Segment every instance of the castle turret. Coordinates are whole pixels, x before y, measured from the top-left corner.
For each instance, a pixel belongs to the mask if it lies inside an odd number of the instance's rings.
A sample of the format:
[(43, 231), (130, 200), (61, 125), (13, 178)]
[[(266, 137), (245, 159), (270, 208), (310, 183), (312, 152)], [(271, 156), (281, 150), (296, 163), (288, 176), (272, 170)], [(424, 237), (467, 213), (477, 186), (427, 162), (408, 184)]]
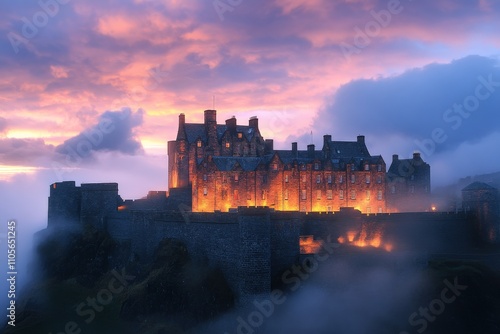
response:
[(77, 226), (80, 221), (80, 209), (81, 197), (80, 188), (75, 186), (75, 181), (67, 181), (63, 182), (53, 183), (50, 187), (50, 195), (48, 199), (48, 227), (57, 226), (68, 226), (72, 225)]

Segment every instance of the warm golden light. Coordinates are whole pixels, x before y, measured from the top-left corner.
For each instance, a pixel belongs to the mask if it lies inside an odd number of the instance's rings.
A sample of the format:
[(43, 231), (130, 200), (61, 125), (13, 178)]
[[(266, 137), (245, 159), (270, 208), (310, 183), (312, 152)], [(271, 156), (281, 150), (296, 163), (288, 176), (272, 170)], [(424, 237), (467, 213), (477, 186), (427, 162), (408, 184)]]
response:
[(318, 240), (314, 240), (314, 238), (311, 234), (306, 236), (300, 236), (300, 253), (303, 254), (314, 254), (318, 253), (321, 248), (323, 244), (322, 241)]
[(346, 233), (346, 236), (338, 236), (337, 241), (341, 244), (345, 244), (354, 246), (362, 248), (366, 247), (381, 248), (389, 252), (393, 251), (393, 245), (389, 243), (383, 241), (383, 235), (382, 231), (378, 230), (370, 232), (367, 226), (363, 225), (360, 231), (351, 230)]

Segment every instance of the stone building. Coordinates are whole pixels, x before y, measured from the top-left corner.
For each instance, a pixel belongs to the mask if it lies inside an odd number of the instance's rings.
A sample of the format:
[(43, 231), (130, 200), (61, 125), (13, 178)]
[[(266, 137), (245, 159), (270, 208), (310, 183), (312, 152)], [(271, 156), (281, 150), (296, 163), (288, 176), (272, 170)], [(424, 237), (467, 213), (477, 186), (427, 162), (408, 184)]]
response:
[(292, 143), (291, 150), (274, 150), (273, 140), (264, 140), (260, 133), (258, 119), (252, 116), (247, 127), (238, 125), (234, 117), (226, 120), (225, 124), (217, 124), (215, 110), (206, 110), (203, 124), (186, 123), (184, 114), (179, 115), (179, 126), (176, 140), (168, 142), (169, 160), (169, 189), (188, 189), (192, 193), (192, 212), (204, 212), (225, 211), (242, 206), (266, 206), (282, 211), (299, 211), (314, 212), (337, 211), (342, 207), (354, 207), (365, 213), (379, 213), (386, 212), (386, 166), (382, 156), (372, 156), (367, 149), (364, 136), (358, 136), (356, 142), (333, 141), (331, 135), (325, 135), (322, 150), (316, 150), (314, 145), (308, 145), (307, 150), (299, 150), (297, 143)]
[(399, 159), (399, 155), (393, 155), (392, 163), (387, 173), (387, 202), (388, 210), (392, 212), (419, 212), (431, 210), (430, 187), (430, 167), (421, 157), (420, 153), (414, 153), (412, 159)]

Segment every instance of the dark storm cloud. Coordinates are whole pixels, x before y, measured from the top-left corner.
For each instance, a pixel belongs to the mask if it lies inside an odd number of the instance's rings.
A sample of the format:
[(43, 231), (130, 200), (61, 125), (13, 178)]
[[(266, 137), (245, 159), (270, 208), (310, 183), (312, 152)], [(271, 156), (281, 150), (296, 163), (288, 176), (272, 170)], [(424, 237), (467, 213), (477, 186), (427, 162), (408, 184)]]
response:
[(115, 151), (130, 155), (140, 154), (143, 152), (142, 145), (139, 140), (135, 137), (134, 128), (142, 125), (144, 112), (140, 108), (135, 114), (128, 108), (124, 108), (120, 111), (107, 111), (100, 116), (97, 124), (86, 129), (76, 136), (67, 140), (62, 144), (56, 147), (56, 152), (65, 155), (77, 155), (72, 158), (86, 159), (92, 157), (92, 152), (103, 151)]
[(321, 111), (316, 122), (317, 127), (323, 129), (325, 124), (340, 124), (338, 130), (343, 134), (361, 133), (380, 138), (389, 135), (398, 135), (408, 141), (414, 148), (430, 155), (436, 153), (453, 150), (463, 143), (474, 143), (500, 130), (500, 115), (499, 111), (500, 99), (500, 70), (496, 59), (474, 56), (470, 56), (445, 64), (432, 64), (418, 69), (414, 69), (397, 76), (374, 79), (355, 80), (341, 87), (332, 98), (330, 103)]

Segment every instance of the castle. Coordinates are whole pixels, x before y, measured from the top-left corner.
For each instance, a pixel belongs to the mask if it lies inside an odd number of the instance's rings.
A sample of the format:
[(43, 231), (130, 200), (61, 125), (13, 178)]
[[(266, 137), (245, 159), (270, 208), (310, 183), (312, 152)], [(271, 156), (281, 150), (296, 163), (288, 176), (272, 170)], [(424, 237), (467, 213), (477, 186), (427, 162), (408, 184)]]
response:
[(281, 211), (322, 212), (338, 211), (343, 207), (353, 207), (365, 213), (379, 213), (405, 211), (425, 211), (430, 209), (430, 168), (416, 152), (413, 159), (400, 159), (395, 155), (388, 173), (382, 156), (370, 154), (365, 143), (365, 137), (360, 135), (356, 141), (333, 141), (331, 135), (324, 135), (322, 149), (317, 151), (314, 144), (307, 145), (307, 150), (299, 150), (296, 142), (292, 143), (291, 150), (274, 150), (272, 139), (265, 139), (260, 135), (258, 117), (251, 117), (247, 126), (238, 125), (235, 116), (217, 125), (216, 110), (204, 110), (204, 124), (186, 123), (185, 114), (180, 114), (176, 141), (168, 141), (168, 179), (170, 193), (181, 190), (191, 195), (192, 212), (226, 212), (237, 207), (266, 206)]
[(51, 184), (48, 202), (48, 229), (80, 229), (87, 224), (108, 232), (127, 254), (126, 258), (138, 258), (145, 262), (151, 261), (156, 247), (166, 237), (184, 242), (191, 256), (195, 259), (221, 269), (240, 301), (250, 300), (254, 295), (270, 293), (272, 280), (296, 264), (321, 251), (324, 242), (393, 251), (436, 253), (461, 253), (472, 249), (477, 236), (490, 243), (500, 243), (500, 201), (497, 190), (480, 183), (464, 189), (464, 212), (435, 212), (393, 213), (397, 211), (426, 209), (430, 185), (430, 169), (417, 152), (412, 159), (400, 159), (395, 155), (388, 172), (382, 156), (370, 156), (363, 135), (352, 142), (333, 141), (330, 135), (324, 136), (324, 146), (319, 152), (310, 144), (307, 151), (299, 151), (295, 142), (290, 151), (273, 150), (272, 140), (264, 140), (260, 134), (257, 118), (251, 118), (248, 126), (237, 126), (235, 117), (217, 126), (215, 110), (206, 110), (204, 124), (187, 124), (184, 115), (180, 115), (177, 139), (168, 143), (169, 163), (169, 191), (151, 191), (144, 199), (124, 201), (120, 196), (117, 183), (82, 184), (78, 187), (73, 180)]

